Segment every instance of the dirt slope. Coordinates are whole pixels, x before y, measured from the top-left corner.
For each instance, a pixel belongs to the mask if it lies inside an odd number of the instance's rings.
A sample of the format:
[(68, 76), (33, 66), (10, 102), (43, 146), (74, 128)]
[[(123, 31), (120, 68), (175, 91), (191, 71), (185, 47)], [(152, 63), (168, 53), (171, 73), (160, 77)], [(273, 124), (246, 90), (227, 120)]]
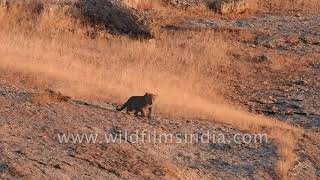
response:
[[(17, 178), (21, 177), (34, 178), (79, 179), (94, 178), (125, 178), (132, 179), (150, 178), (154, 179), (161, 178), (169, 179), (174, 178), (183, 179), (188, 178), (219, 179), (219, 177), (238, 178), (272, 178), (276, 177), (273, 167), (277, 157), (276, 148), (271, 141), (264, 144), (244, 144), (194, 143), (139, 143), (127, 141), (120, 143), (105, 143), (104, 134), (114, 134), (127, 132), (132, 135), (136, 130), (159, 134), (163, 133), (170, 134), (182, 134), (205, 133), (209, 131), (217, 133), (224, 133), (228, 136), (238, 133), (247, 133), (236, 130), (232, 127), (196, 119), (169, 119), (161, 117), (155, 117), (151, 119), (136, 117), (115, 111), (113, 105), (94, 102), (95, 105), (89, 104), (74, 100), (67, 102), (55, 102), (48, 104), (39, 104), (31, 100), (36, 94), (26, 90), (9, 87), (1, 83), (1, 120), (2, 124), (1, 131), (1, 163), (5, 164), (1, 176), (5, 178)], [(64, 143), (60, 144), (57, 134), (67, 132), (99, 134), (96, 143), (84, 143), (76, 144)]]

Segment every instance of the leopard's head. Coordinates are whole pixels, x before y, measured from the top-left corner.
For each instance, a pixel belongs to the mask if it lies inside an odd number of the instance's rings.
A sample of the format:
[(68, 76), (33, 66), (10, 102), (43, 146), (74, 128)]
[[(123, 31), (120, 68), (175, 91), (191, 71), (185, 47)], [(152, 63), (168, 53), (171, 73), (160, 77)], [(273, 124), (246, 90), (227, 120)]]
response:
[(150, 93), (147, 92), (147, 94), (146, 92), (144, 96), (146, 100), (149, 105), (152, 105), (155, 100), (156, 99), (158, 95)]

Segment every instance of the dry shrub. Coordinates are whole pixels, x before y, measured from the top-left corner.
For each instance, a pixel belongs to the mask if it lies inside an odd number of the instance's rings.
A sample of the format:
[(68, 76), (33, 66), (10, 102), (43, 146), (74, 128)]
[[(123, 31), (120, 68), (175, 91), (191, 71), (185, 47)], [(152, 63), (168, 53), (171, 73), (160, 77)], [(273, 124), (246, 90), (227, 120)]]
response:
[(297, 156), (295, 152), (295, 145), (296, 147), (298, 137), (294, 134), (292, 132), (274, 131), (273, 133), (274, 139), (275, 137), (278, 141), (278, 149), (280, 156), (280, 158), (277, 164), (276, 170), (277, 174), (279, 174), (282, 180), (283, 179), (289, 179), (288, 177), (289, 171), (293, 168), (294, 164), (297, 160)]
[(23, 24), (26, 28), (26, 26), (32, 27), (39, 20), (40, 16), (44, 9), (44, 3), (39, 0), (22, 0), (20, 1), (9, 1), (6, 4), (5, 8), (7, 17), (6, 18), (12, 21), (9, 23), (14, 23), (19, 25)]
[(217, 1), (208, 1), (208, 3), (207, 3), (209, 8), (216, 12), (218, 12), (222, 14), (228, 14), (232, 13), (237, 14), (242, 13), (250, 9), (250, 10), (254, 10), (256, 2), (253, 0), (219, 0)]
[(45, 4), (44, 1), (33, 0), (31, 1), (21, 1), (13, 2), (9, 4), (8, 8), (0, 8), (0, 26), (4, 29), (17, 32), (22, 33), (41, 35), (41, 32), (46, 32), (46, 35), (53, 34), (57, 34), (68, 31), (72, 31), (79, 28), (78, 23), (74, 19), (67, 15), (69, 11), (69, 6), (65, 6), (61, 4)]
[(57, 102), (56, 99), (54, 99), (50, 96), (47, 94), (38, 94), (40, 95), (33, 96), (31, 100), (32, 103), (39, 104), (49, 104), (55, 102)]
[(159, 0), (124, 0), (123, 2), (127, 5), (136, 9), (141, 10), (145, 10), (156, 9), (161, 8), (161, 4)]
[(71, 98), (71, 97), (63, 95), (61, 92), (56, 92), (52, 90), (48, 89), (45, 90), (45, 91), (39, 94), (37, 94), (32, 97), (32, 101), (33, 103), (42, 104), (48, 104), (56, 102), (68, 102)]

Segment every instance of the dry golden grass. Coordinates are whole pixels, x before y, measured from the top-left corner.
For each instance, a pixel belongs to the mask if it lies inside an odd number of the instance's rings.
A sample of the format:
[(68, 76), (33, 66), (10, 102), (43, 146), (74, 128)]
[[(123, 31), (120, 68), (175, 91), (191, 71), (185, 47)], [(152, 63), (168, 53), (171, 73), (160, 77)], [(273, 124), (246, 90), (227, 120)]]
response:
[(127, 5), (131, 7), (139, 10), (143, 10), (156, 9), (162, 8), (161, 3), (159, 0), (124, 0), (123, 2)]
[[(68, 18), (64, 17), (62, 12), (58, 17), (46, 12), (33, 25), (26, 30), (21, 23), (15, 24), (15, 16), (4, 14), (0, 12), (0, 26), (5, 28), (0, 29), (0, 49), (1, 61), (0, 68), (4, 71), (14, 71), (26, 74), (34, 78), (34, 84), (44, 84), (49, 87), (79, 98), (97, 98), (113, 102), (121, 102), (129, 96), (143, 94), (148, 91), (159, 94), (159, 100), (157, 104), (158, 113), (174, 116), (201, 117), (233, 125), (241, 129), (256, 132), (264, 131), (268, 132), (270, 137), (275, 139), (279, 146), (280, 160), (276, 169), (281, 177), (286, 178), (296, 159), (294, 149), (296, 136), (300, 136), (303, 131), (288, 124), (258, 115), (251, 114), (231, 105), (223, 100), (219, 94), (228, 90), (230, 80), (239, 74), (245, 73), (236, 62), (231, 62), (226, 54), (234, 45), (223, 37), (212, 32), (188, 32), (176, 34), (160, 34), (157, 39), (149, 41), (136, 41), (126, 38), (112, 37), (108, 39), (100, 38), (93, 40), (83, 35), (88, 30), (76, 24)], [(66, 30), (71, 28), (77, 29), (78, 33)]]
[(34, 103), (39, 104), (49, 104), (55, 102), (57, 102), (57, 100), (53, 98), (48, 94), (40, 94), (35, 96), (33, 96), (31, 101)]

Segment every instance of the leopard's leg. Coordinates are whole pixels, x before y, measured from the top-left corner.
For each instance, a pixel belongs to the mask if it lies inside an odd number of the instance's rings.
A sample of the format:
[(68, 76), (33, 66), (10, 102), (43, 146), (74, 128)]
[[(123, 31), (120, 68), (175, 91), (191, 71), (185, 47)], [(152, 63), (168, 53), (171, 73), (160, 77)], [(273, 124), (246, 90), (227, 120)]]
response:
[(151, 118), (152, 111), (152, 107), (150, 106), (148, 109), (148, 118)]
[(140, 112), (141, 112), (141, 116), (145, 117), (145, 114), (144, 109), (141, 109)]
[(134, 115), (137, 116), (138, 116), (139, 110), (135, 110)]

